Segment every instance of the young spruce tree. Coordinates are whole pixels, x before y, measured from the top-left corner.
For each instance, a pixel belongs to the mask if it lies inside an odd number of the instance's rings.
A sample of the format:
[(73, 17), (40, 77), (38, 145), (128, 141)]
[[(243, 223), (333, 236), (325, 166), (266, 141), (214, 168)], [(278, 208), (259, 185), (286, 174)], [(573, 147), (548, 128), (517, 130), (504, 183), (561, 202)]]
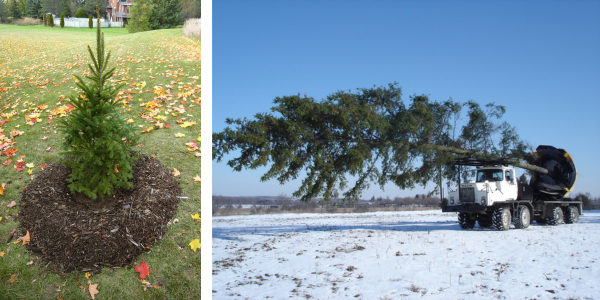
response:
[(89, 19), (89, 24), (88, 24), (90, 29), (93, 28), (93, 24), (92, 17), (90, 14)]
[(64, 14), (61, 14), (60, 24), (61, 28), (64, 28)]
[(117, 100), (117, 94), (122, 85), (115, 87), (108, 84), (108, 79), (113, 76), (115, 68), (107, 69), (110, 53), (105, 55), (104, 42), (104, 37), (100, 29), (100, 20), (98, 17), (97, 30), (97, 47), (95, 55), (89, 45), (88, 48), (93, 64), (88, 64), (92, 76), (85, 76), (92, 81), (87, 84), (79, 76), (75, 75), (78, 80), (77, 85), (83, 93), (76, 97), (70, 96), (70, 102), (76, 109), (66, 118), (61, 121), (60, 129), (65, 135), (65, 140), (63, 144), (64, 153), (67, 158), (66, 164), (72, 171), (68, 179), (70, 189), (72, 193), (80, 192), (93, 199), (104, 199), (105, 195), (111, 196), (114, 188), (122, 188), (129, 189), (134, 186), (129, 180), (133, 178), (133, 170), (134, 158), (132, 152), (132, 145), (137, 145), (138, 137), (131, 126), (127, 124), (118, 111), (120, 100)]

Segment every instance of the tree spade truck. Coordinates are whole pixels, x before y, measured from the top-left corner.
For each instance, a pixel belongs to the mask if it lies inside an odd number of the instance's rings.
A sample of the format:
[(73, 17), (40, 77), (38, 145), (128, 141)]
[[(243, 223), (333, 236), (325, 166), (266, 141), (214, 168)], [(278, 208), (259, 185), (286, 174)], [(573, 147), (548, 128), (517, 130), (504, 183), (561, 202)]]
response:
[[(476, 222), (482, 227), (492, 227), (498, 230), (508, 230), (512, 221), (517, 229), (527, 228), (533, 219), (539, 224), (557, 225), (564, 223), (577, 223), (582, 210), (582, 202), (567, 197), (574, 187), (577, 175), (576, 170), (572, 157), (563, 149), (558, 149), (551, 146), (538, 146), (536, 152), (530, 153), (527, 160), (538, 167), (531, 178), (529, 184), (518, 182), (514, 168), (508, 165), (520, 166), (512, 160), (475, 158), (469, 157), (456, 159), (455, 163), (459, 168), (458, 190), (450, 192), (447, 199), (442, 202), (442, 212), (458, 212), (458, 221), (461, 228), (466, 229), (472, 229)], [(469, 172), (461, 172), (461, 166), (469, 166), (476, 179), (460, 182), (461, 175)]]

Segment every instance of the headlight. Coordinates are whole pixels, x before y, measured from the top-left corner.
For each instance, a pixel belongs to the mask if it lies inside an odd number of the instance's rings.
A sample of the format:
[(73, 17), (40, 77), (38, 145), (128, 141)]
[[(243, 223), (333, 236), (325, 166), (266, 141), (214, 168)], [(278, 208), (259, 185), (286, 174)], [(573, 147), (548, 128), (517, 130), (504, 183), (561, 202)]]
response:
[(450, 204), (454, 204), (454, 199), (452, 196), (450, 199)]
[(483, 205), (485, 202), (485, 196), (481, 196), (481, 204)]

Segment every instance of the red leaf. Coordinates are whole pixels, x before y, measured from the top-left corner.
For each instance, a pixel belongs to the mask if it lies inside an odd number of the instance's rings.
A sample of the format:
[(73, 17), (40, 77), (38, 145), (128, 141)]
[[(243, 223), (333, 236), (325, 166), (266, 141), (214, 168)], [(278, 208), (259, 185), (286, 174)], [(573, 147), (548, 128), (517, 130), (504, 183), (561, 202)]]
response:
[(135, 266), (134, 269), (135, 271), (140, 273), (138, 277), (138, 279), (144, 279), (149, 273), (149, 268), (147, 264), (142, 261), (141, 260), (141, 264), (139, 266)]

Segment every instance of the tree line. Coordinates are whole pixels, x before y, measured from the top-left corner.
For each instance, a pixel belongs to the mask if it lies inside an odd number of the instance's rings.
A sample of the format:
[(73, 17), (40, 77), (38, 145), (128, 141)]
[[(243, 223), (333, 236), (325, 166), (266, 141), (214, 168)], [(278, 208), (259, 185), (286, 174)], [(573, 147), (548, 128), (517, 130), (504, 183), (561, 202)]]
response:
[[(98, 6), (100, 17), (104, 17), (106, 13), (106, 8), (109, 4), (108, 0), (0, 0), (0, 22), (6, 23), (10, 20), (20, 19), (27, 17), (42, 20), (44, 15), (50, 13), (56, 16), (86, 18), (90, 16), (97, 18), (96, 6)], [(136, 0), (131, 8), (130, 13), (131, 13), (129, 31), (133, 32), (156, 29), (172, 28), (183, 23), (183, 20), (194, 18), (200, 18), (201, 12), (201, 7), (200, 0)]]

